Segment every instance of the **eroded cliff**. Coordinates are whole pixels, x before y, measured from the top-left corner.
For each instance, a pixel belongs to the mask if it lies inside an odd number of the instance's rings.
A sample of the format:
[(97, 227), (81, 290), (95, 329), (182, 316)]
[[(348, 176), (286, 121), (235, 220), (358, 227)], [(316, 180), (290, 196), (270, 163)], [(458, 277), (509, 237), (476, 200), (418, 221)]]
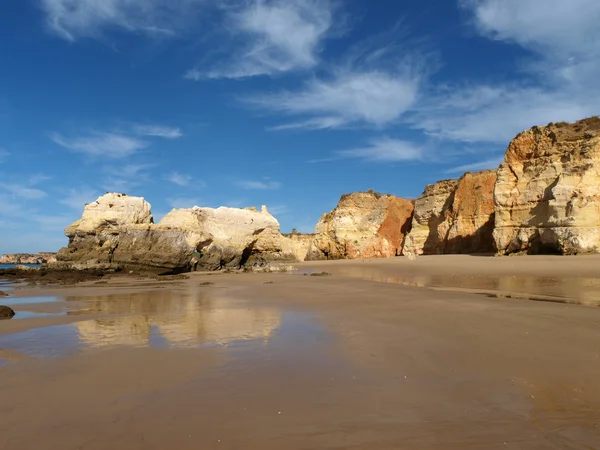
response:
[(328, 259), (383, 258), (400, 255), (406, 234), (410, 227), (413, 208), (412, 202), (395, 196), (368, 191), (343, 195), (335, 209), (329, 213), (324, 214), (316, 226), (314, 238), (308, 251), (307, 259), (312, 260)]
[(493, 236), (494, 212), (494, 199), (493, 194), (496, 174), (493, 170), (472, 173), (467, 172), (459, 180), (444, 180), (426, 187), (424, 193), (416, 200), (411, 230), (406, 240), (404, 253), (417, 255), (426, 254), (467, 253), (486, 253), (495, 251)]
[(259, 212), (255, 208), (241, 209), (224, 207), (179, 209), (171, 211), (158, 224), (154, 224), (149, 205), (143, 198), (133, 197), (122, 194), (108, 194), (85, 206), (82, 218), (66, 229), (65, 233), (69, 239), (68, 247), (59, 251), (57, 267), (81, 269), (90, 268), (139, 267), (162, 268), (177, 270), (215, 270), (223, 268), (238, 268), (242, 266), (254, 266), (261, 267), (272, 262), (296, 261), (293, 244), (279, 232), (279, 222), (264, 208)]
[(596, 253), (600, 251), (600, 118), (594, 117), (571, 124), (564, 123), (552, 124), (545, 127), (535, 127), (518, 135), (509, 145), (504, 161), (498, 171), (498, 178), (495, 188), (495, 204), (496, 212), (494, 238), (500, 255), (518, 252), (575, 254), (580, 253)]

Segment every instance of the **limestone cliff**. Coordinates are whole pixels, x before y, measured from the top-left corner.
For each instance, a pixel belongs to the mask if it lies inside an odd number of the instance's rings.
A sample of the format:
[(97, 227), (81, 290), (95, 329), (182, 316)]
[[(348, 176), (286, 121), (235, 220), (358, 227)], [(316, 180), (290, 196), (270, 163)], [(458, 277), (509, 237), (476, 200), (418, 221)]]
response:
[(142, 198), (128, 196), (121, 194), (108, 194), (85, 206), (82, 218), (66, 229), (65, 233), (69, 239), (69, 245), (58, 253), (58, 262), (55, 267), (82, 269), (89, 268), (138, 267), (163, 268), (177, 270), (199, 269), (214, 270), (227, 267), (236, 268), (249, 265), (264, 265), (274, 261), (297, 261), (288, 242), (279, 232), (279, 223), (264, 207), (260, 213), (256, 209), (216, 208), (195, 208), (173, 210), (158, 223), (154, 225), (149, 204)]
[(308, 252), (307, 259), (312, 260), (327, 259), (382, 258), (400, 255), (406, 234), (409, 230), (413, 208), (413, 204), (409, 201), (390, 195), (384, 195), (369, 191), (343, 195), (335, 209), (329, 213), (323, 215), (315, 229), (315, 235)]
[(0, 256), (0, 264), (42, 264), (51, 263), (56, 261), (56, 254), (49, 252), (39, 252), (41, 253), (31, 254), (22, 253), (16, 254), (8, 254)]
[(493, 252), (495, 248), (493, 239), (494, 201), (493, 192), (497, 174), (493, 171), (489, 170), (475, 173), (465, 173), (459, 180), (444, 180), (426, 187), (424, 193), (416, 200), (411, 232), (407, 236), (404, 253), (411, 254), (478, 253)]
[(571, 124), (564, 123), (552, 124), (545, 127), (535, 127), (518, 135), (510, 144), (503, 163), (500, 167), (494, 193), (496, 213), (494, 236), (499, 254), (505, 254), (517, 252), (540, 253), (552, 252), (564, 254), (600, 252), (600, 118), (594, 117)]

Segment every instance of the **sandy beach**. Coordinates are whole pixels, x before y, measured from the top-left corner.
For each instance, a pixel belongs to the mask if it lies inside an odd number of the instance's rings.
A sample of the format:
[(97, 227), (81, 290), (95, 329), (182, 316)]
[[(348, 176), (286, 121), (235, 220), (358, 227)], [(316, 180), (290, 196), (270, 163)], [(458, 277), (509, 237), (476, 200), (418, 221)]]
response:
[[(165, 281), (119, 278), (70, 286), (14, 287), (0, 303), (11, 305), (17, 313), (14, 319), (0, 322), (0, 449), (278, 449), (531, 449), (600, 448), (600, 308), (600, 257), (490, 257), (445, 255), (406, 259), (335, 261), (298, 264), (298, 272), (273, 274), (190, 274), (189, 279)], [(311, 276), (324, 271), (332, 275)]]

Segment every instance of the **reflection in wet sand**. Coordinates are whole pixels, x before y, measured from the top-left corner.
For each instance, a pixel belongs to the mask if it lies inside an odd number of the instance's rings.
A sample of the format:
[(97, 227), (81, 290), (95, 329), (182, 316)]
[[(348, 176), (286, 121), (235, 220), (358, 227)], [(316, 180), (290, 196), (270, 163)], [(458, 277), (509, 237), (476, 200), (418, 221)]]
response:
[(341, 266), (335, 269), (337, 274), (379, 282), (400, 284), (408, 286), (447, 289), (456, 289), (480, 292), (500, 297), (509, 297), (579, 304), (590, 306), (600, 306), (600, 278), (578, 277), (554, 277), (477, 275), (473, 276), (457, 275), (439, 275), (400, 273), (393, 273), (390, 268), (380, 267), (361, 267)]
[(88, 302), (88, 313), (111, 316), (75, 323), (81, 343), (90, 347), (102, 347), (120, 345), (143, 347), (152, 346), (161, 341), (170, 347), (185, 347), (203, 345), (224, 345), (234, 341), (257, 339), (268, 339), (273, 331), (280, 327), (281, 319), (281, 311), (273, 308), (260, 308), (248, 309), (239, 307), (232, 301), (226, 298), (205, 298), (204, 294), (193, 292), (184, 293), (164, 291), (97, 297)]

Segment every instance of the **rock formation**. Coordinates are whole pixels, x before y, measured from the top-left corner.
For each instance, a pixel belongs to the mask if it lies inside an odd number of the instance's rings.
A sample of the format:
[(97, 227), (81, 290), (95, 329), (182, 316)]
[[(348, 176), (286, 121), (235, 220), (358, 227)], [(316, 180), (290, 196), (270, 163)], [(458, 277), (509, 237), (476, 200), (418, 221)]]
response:
[(8, 306), (0, 305), (0, 320), (5, 319), (11, 319), (15, 314), (14, 310)]
[(221, 207), (216, 209), (195, 207), (170, 211), (158, 224), (154, 224), (149, 204), (142, 198), (128, 196), (121, 194), (107, 194), (93, 203), (86, 205), (82, 218), (67, 228), (65, 233), (69, 239), (69, 245), (57, 254), (58, 263), (53, 267), (81, 269), (91, 268), (108, 269), (119, 267), (165, 268), (179, 271), (191, 269), (215, 270), (228, 267), (233, 268), (251, 265), (263, 266), (274, 261), (296, 261), (293, 242), (280, 234), (278, 221), (264, 208), (259, 213), (255, 208), (241, 209)]
[(600, 252), (600, 118), (594, 117), (571, 124), (564, 123), (552, 124), (545, 127), (535, 127), (518, 135), (509, 145), (504, 162), (500, 167), (494, 195), (496, 212), (494, 236), (499, 254), (520, 252), (537, 253), (551, 252), (565, 254)]
[(51, 263), (56, 261), (56, 254), (48, 252), (39, 252), (41, 253), (31, 254), (20, 253), (18, 254), (8, 254), (0, 256), (0, 264), (42, 264)]
[(384, 195), (371, 191), (343, 195), (335, 209), (329, 213), (323, 215), (315, 229), (315, 234), (307, 255), (307, 260), (369, 258), (382, 258), (400, 255), (403, 247), (405, 237), (410, 227), (413, 205), (410, 201), (390, 195)]
[(411, 230), (406, 240), (404, 250), (405, 254), (481, 253), (494, 251), (493, 229), (494, 213), (494, 201), (493, 192), (497, 174), (493, 171), (489, 170), (475, 173), (465, 173), (459, 180), (444, 180), (426, 187), (424, 192), (415, 202), (415, 207)]

